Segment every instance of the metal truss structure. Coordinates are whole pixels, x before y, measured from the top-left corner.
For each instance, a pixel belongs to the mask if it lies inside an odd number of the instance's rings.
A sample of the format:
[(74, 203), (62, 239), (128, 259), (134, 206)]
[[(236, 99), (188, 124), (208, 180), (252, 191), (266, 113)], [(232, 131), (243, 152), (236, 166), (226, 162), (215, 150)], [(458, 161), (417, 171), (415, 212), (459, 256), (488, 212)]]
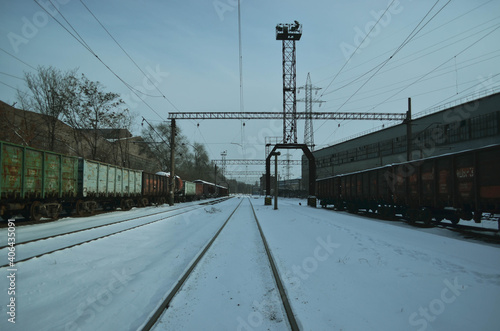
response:
[[(317, 100), (313, 100), (312, 93), (314, 89), (316, 92), (322, 88), (313, 86), (311, 82), (310, 73), (308, 73), (305, 87), (300, 87), (297, 89), (305, 89), (305, 98), (296, 101), (305, 101), (305, 114), (312, 114), (312, 103), (320, 103), (320, 107), (324, 101)], [(312, 118), (310, 116), (306, 115), (307, 118), (305, 122), (304, 137), (304, 142), (309, 148), (312, 152), (314, 149), (314, 135)]]
[[(265, 159), (229, 159), (223, 160), (219, 159), (217, 160), (212, 160), (213, 163), (217, 165), (222, 165), (224, 161), (226, 165), (265, 165), (266, 163)], [(300, 165), (307, 164), (307, 160), (304, 161), (300, 160), (288, 160), (282, 159), (284, 160), (278, 160), (278, 165)], [(271, 160), (271, 163), (274, 164), (274, 160)]]
[[(193, 112), (171, 112), (168, 116), (168, 120), (175, 119), (181, 120), (190, 119), (208, 120), (211, 119), (233, 119), (237, 120), (246, 119), (248, 120), (255, 119), (263, 120), (268, 119), (283, 119), (283, 114), (275, 112)], [(296, 119), (331, 120), (386, 120), (390, 121), (395, 120), (400, 120), (402, 121), (406, 119), (406, 113), (390, 113), (352, 112), (313, 112), (309, 113), (298, 113), (295, 115)]]
[(278, 24), (276, 27), (276, 40), (282, 40), (282, 54), (283, 76), (283, 143), (297, 143), (297, 129), (296, 106), (296, 47), (295, 42), (301, 39), (302, 32), (302, 25), (296, 21), (291, 24)]
[(261, 170), (263, 171), (227, 171), (226, 174), (228, 176), (234, 177), (241, 176), (260, 176), (258, 177), (265, 175), (265, 170)]

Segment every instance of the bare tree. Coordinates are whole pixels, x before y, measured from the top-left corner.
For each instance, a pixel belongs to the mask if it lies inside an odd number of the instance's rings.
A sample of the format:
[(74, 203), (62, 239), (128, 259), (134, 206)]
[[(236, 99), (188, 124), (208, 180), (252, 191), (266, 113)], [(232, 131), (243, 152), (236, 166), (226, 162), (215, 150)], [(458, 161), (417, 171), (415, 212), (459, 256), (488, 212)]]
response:
[(125, 167), (132, 167), (130, 156), (129, 131), (132, 126), (134, 116), (129, 112), (131, 111), (127, 111), (121, 114), (123, 115), (115, 121), (112, 125), (113, 134), (114, 140), (114, 146), (113, 150), (114, 164), (118, 164)]
[[(153, 127), (149, 126), (144, 128), (142, 134), (147, 144), (153, 155), (152, 156), (158, 161), (163, 171), (170, 171), (170, 138), (171, 128), (168, 123), (161, 123)], [(176, 137), (175, 162), (176, 162), (176, 174), (182, 177), (184, 174), (183, 172), (189, 159), (188, 140), (181, 132), (180, 128), (177, 128)]]
[(18, 99), (25, 110), (31, 110), (42, 114), (43, 121), (46, 126), (47, 136), (47, 148), (51, 150), (55, 150), (57, 127), (59, 121), (68, 105), (73, 102), (72, 99), (75, 95), (72, 91), (74, 78), (76, 73), (76, 69), (67, 72), (63, 72), (53, 67), (47, 67), (39, 66), (36, 73), (25, 73), (24, 77), (28, 88), (31, 93), (18, 93)]
[(76, 97), (66, 110), (64, 114), (66, 122), (75, 129), (76, 138), (83, 145), (82, 155), (94, 159), (105, 161), (109, 161), (110, 151), (105, 148), (111, 144), (106, 144), (103, 137), (106, 130), (115, 129), (127, 121), (130, 121), (128, 109), (123, 107), (124, 101), (120, 99), (119, 94), (110, 92), (104, 92), (104, 88), (101, 83), (92, 81), (82, 74), (81, 78), (76, 81), (75, 88)]

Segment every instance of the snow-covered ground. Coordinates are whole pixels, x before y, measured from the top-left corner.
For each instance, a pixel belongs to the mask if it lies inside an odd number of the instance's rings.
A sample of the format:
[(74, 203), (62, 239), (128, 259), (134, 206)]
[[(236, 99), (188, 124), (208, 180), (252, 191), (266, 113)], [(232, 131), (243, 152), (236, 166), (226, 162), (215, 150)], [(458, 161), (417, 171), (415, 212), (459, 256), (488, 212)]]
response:
[[(142, 227), (17, 264), (14, 283), (15, 295), (7, 294), (11, 285), (7, 268), (3, 268), (0, 280), (1, 306), (0, 330), (135, 330), (140, 327), (241, 200), (246, 199), (226, 227), (162, 318), (156, 330), (283, 330), (287, 328), (259, 237), (250, 215), (249, 202), (246, 198), (234, 198), (220, 204), (209, 206)], [(279, 211), (263, 204), (263, 199), (251, 199), (287, 290), (297, 321), (303, 330), (500, 330), (500, 246), (464, 239), (458, 234), (442, 229), (412, 227), (403, 223), (383, 221), (306, 206), (305, 201), (280, 199)], [(9, 322), (9, 299), (15, 298), (15, 325)], [(7, 232), (0, 232), (2, 246), (7, 240)], [(18, 227), (15, 234), (22, 237), (23, 227)], [(96, 222), (107, 214), (88, 219)], [(28, 227), (32, 233), (42, 224)]]
[(442, 229), (422, 229), (399, 223), (375, 220), (328, 210), (315, 209), (298, 205), (298, 201), (283, 201), (277, 218), (277, 212), (260, 204), (256, 207), (257, 213), (289, 289), (294, 310), (304, 330), (500, 330), (500, 317), (497, 311), (500, 306), (500, 247), (472, 241), (463, 241), (458, 235)]

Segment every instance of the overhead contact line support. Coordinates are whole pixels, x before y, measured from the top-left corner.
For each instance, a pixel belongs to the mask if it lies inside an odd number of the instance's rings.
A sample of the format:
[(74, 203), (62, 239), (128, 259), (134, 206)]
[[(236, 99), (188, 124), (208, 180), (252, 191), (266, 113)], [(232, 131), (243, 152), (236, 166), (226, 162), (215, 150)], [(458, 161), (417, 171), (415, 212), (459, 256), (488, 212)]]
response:
[[(361, 112), (312, 112), (310, 113), (298, 113), (295, 115), (296, 119), (302, 120), (306, 119), (323, 120), (398, 120), (402, 121), (406, 119), (406, 113), (383, 113)], [(178, 112), (174, 113), (170, 113), (168, 117), (170, 120), (175, 119), (179, 120), (192, 119), (206, 120), (211, 119), (258, 119), (262, 120), (275, 119), (283, 119), (283, 114), (275, 112), (247, 112), (243, 113), (239, 112)]]

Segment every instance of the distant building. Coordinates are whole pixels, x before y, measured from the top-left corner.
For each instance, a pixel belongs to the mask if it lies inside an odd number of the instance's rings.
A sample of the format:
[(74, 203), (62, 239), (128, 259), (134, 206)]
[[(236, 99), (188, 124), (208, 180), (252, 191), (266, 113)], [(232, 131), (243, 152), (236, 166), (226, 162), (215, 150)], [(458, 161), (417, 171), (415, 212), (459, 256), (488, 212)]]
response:
[[(412, 116), (411, 127), (412, 133), (410, 147), (411, 156), (413, 160), (471, 149), (500, 143), (500, 93), (497, 93), (442, 110), (429, 113), (417, 113)], [(316, 175), (319, 179), (339, 174), (352, 172), (405, 161), (407, 160), (407, 125), (403, 123), (353, 138), (313, 152), (316, 163)], [(308, 165), (305, 161), (302, 171), (303, 184), (307, 187), (308, 179)], [(306, 161), (308, 159), (303, 155), (302, 159)]]
[[(266, 191), (266, 177), (264, 173), (260, 178), (260, 186), (261, 194), (266, 194), (265, 189)], [(272, 192), (274, 192), (274, 188), (275, 186), (276, 180), (274, 176), (270, 176), (270, 187)], [(270, 194), (272, 193), (267, 193)]]
[(304, 198), (308, 196), (308, 191), (303, 189), (302, 183), (302, 179), (300, 178), (295, 178), (297, 179), (282, 180), (278, 181), (278, 192), (279, 196), (288, 197), (297, 197)]
[[(52, 149), (46, 123), (47, 115), (15, 108), (1, 101), (0, 102), (0, 140), (44, 150), (50, 150), (57, 153), (88, 158), (90, 154), (88, 147), (77, 138), (82, 136), (71, 127), (61, 121), (56, 121), (55, 141)], [(147, 144), (139, 144), (135, 142), (142, 142), (142, 137), (134, 137), (127, 129), (105, 129), (98, 132), (98, 140), (99, 152), (95, 159), (99, 161), (135, 169), (139, 169), (151, 172), (155, 172), (161, 170), (154, 160)], [(87, 130), (83, 133), (90, 134), (94, 130)]]

